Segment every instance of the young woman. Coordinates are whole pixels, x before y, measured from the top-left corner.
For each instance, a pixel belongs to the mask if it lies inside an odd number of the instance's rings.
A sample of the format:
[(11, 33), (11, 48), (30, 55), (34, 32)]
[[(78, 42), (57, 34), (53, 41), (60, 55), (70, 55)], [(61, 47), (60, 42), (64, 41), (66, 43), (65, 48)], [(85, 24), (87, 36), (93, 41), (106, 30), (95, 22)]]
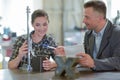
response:
[[(48, 29), (49, 19), (48, 14), (43, 10), (36, 10), (32, 13), (31, 17), (31, 21), (32, 27), (35, 29), (30, 33), (31, 49), (33, 55), (31, 56), (31, 60), (34, 54), (35, 56), (46, 55), (47, 55), (46, 59), (44, 60), (42, 64), (44, 69), (45, 70), (49, 70), (55, 67), (56, 67), (56, 63), (52, 61), (49, 60), (50, 56), (53, 58), (54, 58), (55, 54), (54, 56), (54, 51), (52, 50), (50, 50), (43, 45), (51, 46), (56, 47), (57, 47), (57, 46), (53, 38), (52, 37), (52, 36), (46, 34)], [(27, 35), (21, 35), (23, 36), (19, 36), (16, 41), (13, 47), (13, 52), (8, 63), (8, 68), (12, 69), (21, 68), (19, 69), (26, 67), (27, 63), (27, 59), (28, 60), (26, 55), (28, 54), (28, 48), (27, 39)]]

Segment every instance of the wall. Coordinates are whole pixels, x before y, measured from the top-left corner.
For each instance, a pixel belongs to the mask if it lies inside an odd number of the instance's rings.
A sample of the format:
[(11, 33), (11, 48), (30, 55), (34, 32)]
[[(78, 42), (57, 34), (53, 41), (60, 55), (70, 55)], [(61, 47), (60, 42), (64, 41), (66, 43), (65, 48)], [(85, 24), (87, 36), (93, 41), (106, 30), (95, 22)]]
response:
[(17, 34), (18, 36), (22, 34), (25, 34), (26, 32), (27, 26), (26, 28), (27, 24), (25, 23), (27, 23), (26, 19), (27, 20), (26, 16), (27, 15), (26, 11), (27, 13), (26, 9), (28, 5), (29, 6), (32, 12), (33, 8), (33, 4), (32, 0), (29, 0), (29, 2), (26, 0), (1, 0), (3, 10), (2, 15), (3, 13), (2, 18), (3, 16), (2, 20), (3, 24), (2, 22), (2, 27), (10, 27), (11, 31), (13, 32), (17, 32)]
[(70, 30), (74, 28), (75, 26), (82, 27), (82, 16), (83, 6), (84, 0), (73, 0), (75, 1), (71, 0), (48, 0), (50, 1), (46, 0), (43, 0), (43, 9), (45, 9), (48, 13), (50, 17), (50, 25), (49, 32), (53, 34), (54, 34), (54, 35), (57, 40), (57, 41), (60, 45), (64, 45), (64, 38), (65, 32)]
[[(2, 27), (10, 27), (12, 32), (17, 32), (17, 35), (25, 34), (26, 32), (26, 6), (29, 5), (31, 13), (30, 14), (36, 9), (44, 9), (49, 13), (50, 19), (49, 29), (48, 33), (50, 33), (54, 34), (55, 37), (57, 42), (60, 44), (64, 44), (64, 35), (65, 31), (69, 31), (75, 27), (73, 26), (82, 27), (83, 27), (82, 20), (82, 16), (83, 5), (84, 1), (89, 1), (87, 0), (0, 0), (0, 16), (2, 16), (2, 21), (0, 21), (1, 24), (2, 22)], [(118, 4), (115, 3), (116, 0), (114, 2), (114, 5), (116, 4), (117, 5), (113, 7), (111, 1), (113, 1), (113, 0), (104, 0), (107, 4), (108, 6), (107, 17), (112, 20), (112, 18), (115, 17), (111, 15), (116, 15), (116, 12), (114, 8), (115, 7), (115, 9)], [(30, 26), (30, 30), (32, 30), (31, 24)], [(0, 28), (0, 32), (2, 32), (1, 26)], [(112, 8), (111, 10), (111, 6), (112, 6)]]

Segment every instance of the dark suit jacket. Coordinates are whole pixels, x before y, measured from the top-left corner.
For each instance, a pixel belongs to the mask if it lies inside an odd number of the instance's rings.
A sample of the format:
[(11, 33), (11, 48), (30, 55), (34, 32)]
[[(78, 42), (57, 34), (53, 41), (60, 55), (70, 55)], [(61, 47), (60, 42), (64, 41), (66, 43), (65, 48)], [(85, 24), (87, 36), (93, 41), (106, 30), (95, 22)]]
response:
[[(119, 27), (115, 26), (113, 26), (111, 22), (108, 20), (108, 23), (104, 32), (100, 47), (99, 51), (97, 55), (97, 59), (93, 60), (95, 61), (95, 66), (96, 66), (95, 70), (97, 71), (108, 70), (120, 70), (120, 25)], [(90, 30), (86, 32), (85, 35), (84, 44), (85, 48), (85, 52), (91, 56), (92, 57), (93, 57), (93, 53), (94, 41), (94, 37), (91, 30)]]

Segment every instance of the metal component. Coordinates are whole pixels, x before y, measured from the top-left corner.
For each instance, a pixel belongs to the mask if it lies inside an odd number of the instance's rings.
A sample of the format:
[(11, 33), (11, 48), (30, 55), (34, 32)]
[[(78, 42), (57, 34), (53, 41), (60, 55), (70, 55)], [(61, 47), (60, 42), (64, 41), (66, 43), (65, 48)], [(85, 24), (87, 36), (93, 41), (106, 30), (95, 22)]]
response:
[(31, 63), (30, 54), (31, 56), (31, 51), (30, 47), (31, 49), (30, 40), (29, 27), (29, 17), (30, 9), (27, 5), (27, 10), (26, 8), (27, 12), (27, 35), (28, 47), (28, 58), (27, 71), (30, 72), (32, 71)]
[(70, 78), (74, 78), (75, 76), (75, 66), (77, 65), (78, 59), (79, 58), (73, 58), (71, 57), (67, 58), (64, 56), (55, 56), (55, 60), (57, 64), (57, 67), (55, 73), (56, 76), (66, 76)]

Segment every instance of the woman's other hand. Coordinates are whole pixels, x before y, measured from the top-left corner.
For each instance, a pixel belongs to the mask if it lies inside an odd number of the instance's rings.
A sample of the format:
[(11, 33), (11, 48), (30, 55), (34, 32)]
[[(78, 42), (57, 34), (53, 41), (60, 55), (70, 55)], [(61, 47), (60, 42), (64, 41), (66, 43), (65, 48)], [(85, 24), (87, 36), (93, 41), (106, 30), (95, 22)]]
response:
[(58, 46), (58, 47), (54, 49), (56, 50), (54, 50), (56, 55), (65, 56), (65, 53), (64, 46)]

